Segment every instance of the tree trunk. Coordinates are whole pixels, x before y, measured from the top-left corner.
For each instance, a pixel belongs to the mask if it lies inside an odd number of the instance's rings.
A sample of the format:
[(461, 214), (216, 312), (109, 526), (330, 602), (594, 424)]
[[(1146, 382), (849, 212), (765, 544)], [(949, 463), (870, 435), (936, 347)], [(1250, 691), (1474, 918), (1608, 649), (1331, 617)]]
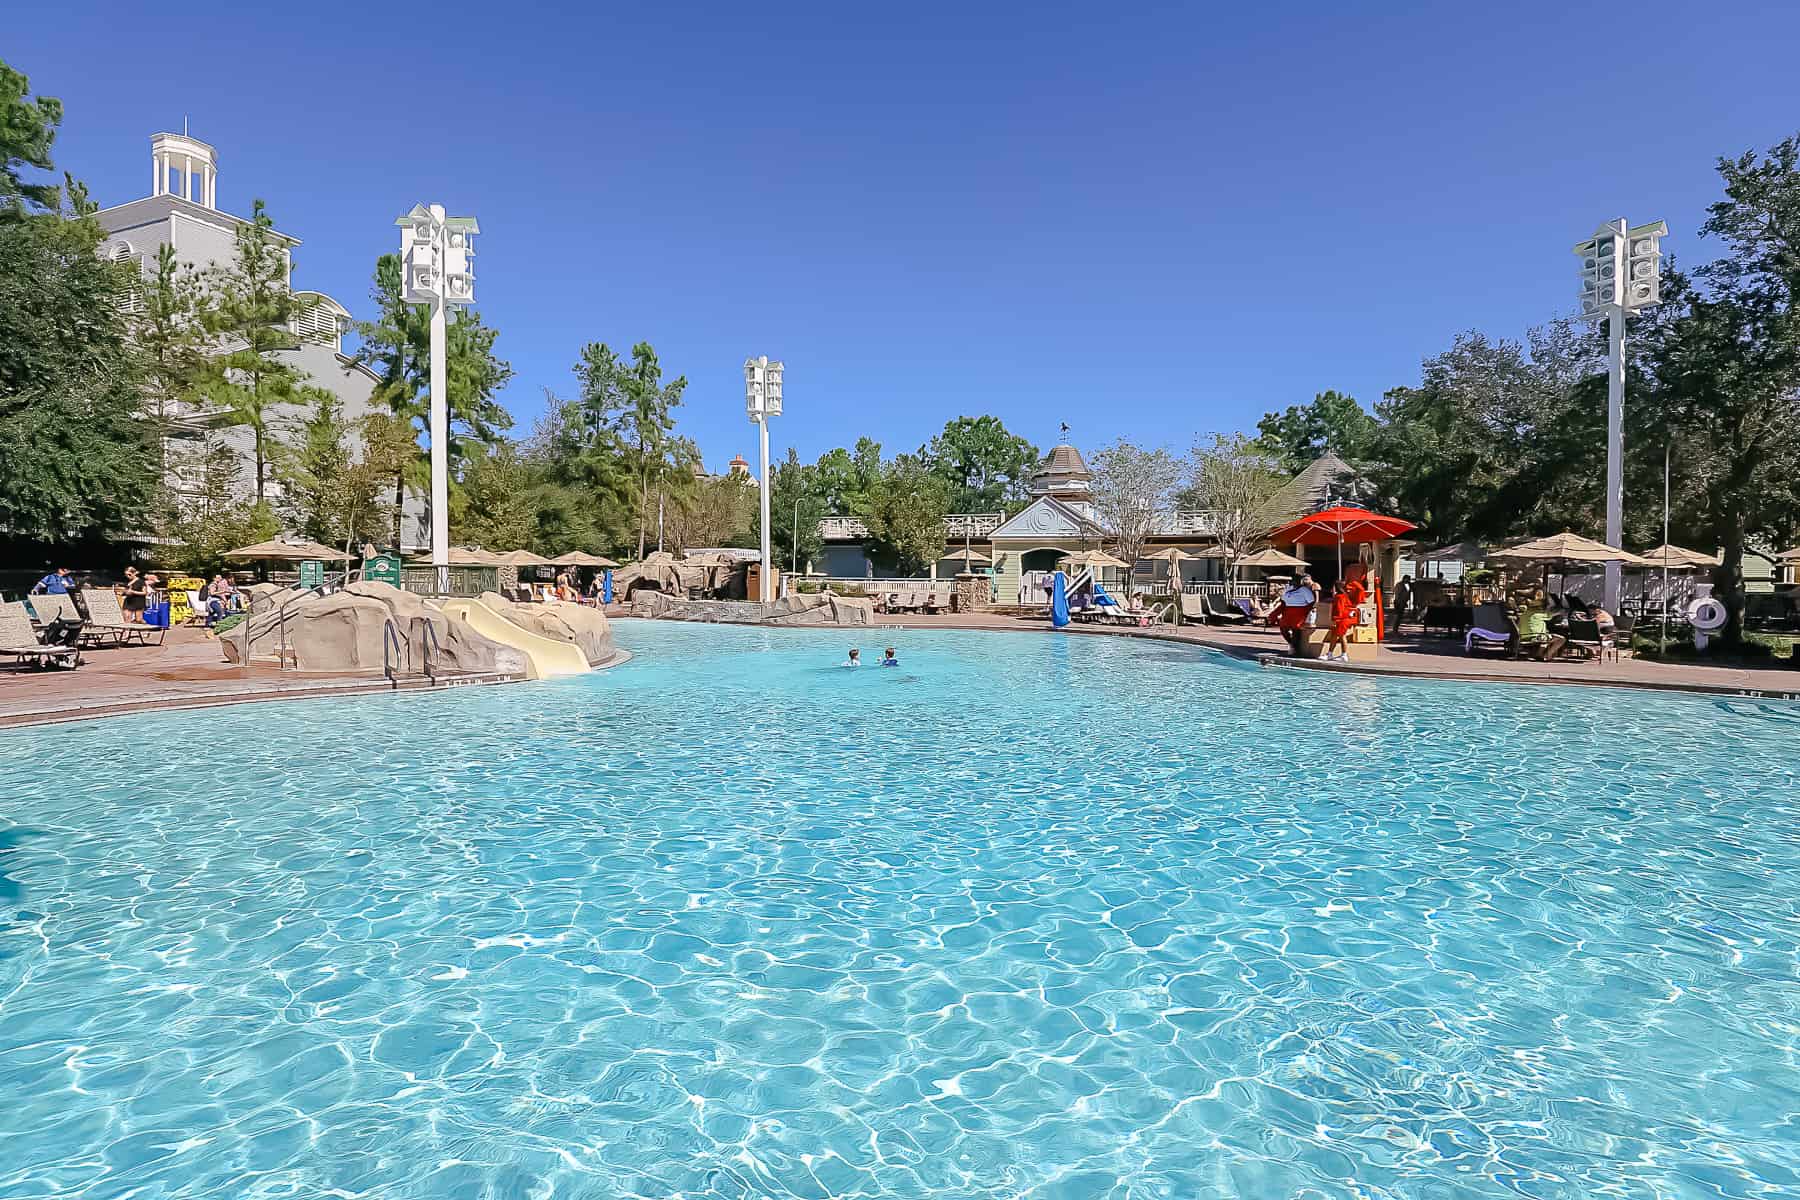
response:
[[(1741, 504), (1734, 498), (1728, 498), (1715, 528), (1722, 549), (1720, 565), (1712, 571), (1713, 595), (1726, 607), (1727, 623), (1720, 633), (1721, 640), (1728, 646), (1737, 647), (1743, 643), (1743, 620), (1746, 601), (1742, 568), (1746, 539), (1746, 521)], [(1726, 491), (1726, 497), (1736, 497), (1737, 491)]]
[(263, 503), (265, 498), (265, 452), (263, 431), (259, 429), (253, 431), (254, 435), (256, 500), (258, 504)]
[(393, 530), (393, 545), (396, 550), (402, 546), (403, 514), (405, 493), (404, 468), (402, 467), (396, 474), (395, 480)]

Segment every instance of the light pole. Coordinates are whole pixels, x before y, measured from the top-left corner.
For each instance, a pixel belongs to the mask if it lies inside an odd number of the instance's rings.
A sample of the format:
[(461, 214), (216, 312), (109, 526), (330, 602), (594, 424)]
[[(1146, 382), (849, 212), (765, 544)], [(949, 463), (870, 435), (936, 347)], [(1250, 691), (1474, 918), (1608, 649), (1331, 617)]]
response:
[(448, 473), (447, 352), (447, 307), (473, 304), (472, 237), (480, 231), (473, 217), (447, 217), (443, 205), (417, 205), (394, 223), (401, 228), (402, 298), (406, 302), (430, 305), (429, 411), (431, 483), (430, 494), (432, 561), (436, 569), (438, 593), (449, 593)]
[[(1619, 548), (1622, 540), (1623, 411), (1625, 376), (1624, 346), (1626, 314), (1659, 303), (1660, 273), (1659, 239), (1668, 233), (1662, 220), (1630, 229), (1622, 217), (1600, 227), (1590, 239), (1573, 248), (1581, 260), (1583, 316), (1607, 320), (1609, 329), (1608, 420), (1605, 542)], [(1605, 564), (1604, 607), (1610, 612), (1618, 612), (1621, 584), (1621, 564), (1615, 560)]]
[(773, 600), (770, 524), (770, 484), (768, 418), (781, 415), (784, 365), (779, 361), (771, 362), (766, 355), (746, 359), (745, 365), (747, 415), (760, 428), (760, 503), (761, 559), (759, 573), (759, 599), (765, 605)]

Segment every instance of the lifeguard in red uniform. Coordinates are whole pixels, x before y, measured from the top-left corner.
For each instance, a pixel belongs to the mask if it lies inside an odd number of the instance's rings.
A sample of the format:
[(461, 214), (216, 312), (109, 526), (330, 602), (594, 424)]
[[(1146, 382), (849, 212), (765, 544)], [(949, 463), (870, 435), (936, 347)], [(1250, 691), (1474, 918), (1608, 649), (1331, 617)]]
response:
[(1303, 574), (1281, 595), (1281, 604), (1276, 621), (1277, 628), (1288, 642), (1293, 653), (1299, 655), (1305, 628), (1317, 603), (1317, 594), (1309, 578)]

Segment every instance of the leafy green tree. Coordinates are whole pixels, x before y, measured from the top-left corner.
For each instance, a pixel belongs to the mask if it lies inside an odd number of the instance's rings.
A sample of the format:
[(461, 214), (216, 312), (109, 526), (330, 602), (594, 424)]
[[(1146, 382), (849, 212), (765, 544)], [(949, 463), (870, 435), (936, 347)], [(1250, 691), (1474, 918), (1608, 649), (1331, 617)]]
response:
[[(379, 440), (390, 433), (394, 419), (384, 414), (372, 414), (359, 428), (343, 416), (341, 405), (330, 391), (310, 387), (304, 391), (311, 404), (293, 451), (281, 464), (283, 490), (280, 508), (289, 525), (306, 537), (328, 545), (352, 547), (364, 541), (377, 541), (385, 534), (389, 516), (383, 499), (389, 464), (381, 456), (392, 451)], [(353, 444), (363, 442), (363, 457), (353, 455)]]
[[(399, 257), (388, 253), (377, 258), (371, 294), (377, 308), (377, 319), (358, 325), (361, 346), (357, 356), (381, 377), (371, 401), (413, 429), (415, 451), (393, 475), (392, 538), (398, 544), (406, 489), (410, 486), (422, 491), (429, 487), (428, 456), (417, 447), (429, 432), (430, 306), (404, 302)], [(476, 309), (454, 310), (446, 329), (446, 404), (449, 432), (447, 455), (453, 481), (460, 478), (465, 464), (478, 452), (498, 446), (513, 422), (496, 395), (514, 375), (511, 366), (494, 353), (498, 331), (484, 324)]]
[(927, 571), (944, 553), (946, 542), (945, 518), (949, 511), (949, 488), (918, 456), (902, 454), (884, 469), (862, 497), (855, 512), (869, 529), (871, 548), (898, 569), (909, 574)]
[(526, 451), (538, 480), (533, 493), (538, 510), (540, 532), (546, 551), (553, 554), (577, 549), (621, 556), (627, 554), (634, 531), (635, 494), (616, 433), (582, 402), (561, 400), (546, 388), (546, 411), (537, 423)]
[(534, 477), (529, 465), (514, 443), (502, 442), (497, 448), (476, 450), (465, 465), (459, 493), (452, 498), (451, 524), (454, 541), (502, 551), (533, 548), (538, 540), (539, 528), (537, 505), (533, 495)]
[(23, 168), (53, 171), (52, 148), (64, 112), (61, 100), (40, 96), (28, 99), (29, 79), (0, 60), (0, 222), (21, 220), (28, 214), (56, 213), (61, 205), (59, 189), (54, 183), (34, 182), (20, 174)]
[[(575, 371), (581, 386), (580, 404), (586, 427), (609, 432), (635, 486), (637, 514), (637, 557), (643, 557), (652, 508), (652, 488), (680, 493), (692, 481), (698, 455), (691, 443), (674, 435), (675, 409), (680, 405), (687, 382), (683, 376), (665, 384), (659, 359), (649, 342), (635, 344), (629, 364), (602, 342), (585, 345)], [(593, 444), (598, 451), (608, 443), (597, 438)]]
[(248, 428), (252, 437), (255, 499), (265, 502), (271, 464), (279, 448), (284, 407), (301, 403), (306, 373), (282, 355), (298, 346), (290, 324), (303, 307), (289, 289), (289, 257), (261, 198), (253, 201), (251, 218), (237, 226), (233, 260), (213, 270), (211, 299), (205, 315), (206, 326), (223, 348), (209, 360), (205, 389), (210, 398), (230, 411), (230, 423)]
[(1791, 536), (1800, 466), (1800, 161), (1800, 135), (1783, 140), (1764, 155), (1750, 153), (1718, 161), (1725, 196), (1711, 206), (1701, 234), (1723, 241), (1726, 253), (1688, 275), (1672, 270), (1660, 309), (1633, 331), (1633, 341), (1644, 349), (1644, 384), (1632, 396), (1632, 407), (1649, 410), (1682, 470), (1684, 510), (1678, 518), (1720, 549), (1722, 562), (1713, 572), (1713, 594), (1725, 603), (1730, 618), (1720, 637), (1728, 645), (1741, 642), (1745, 555), (1755, 540)]
[(1365, 456), (1378, 422), (1353, 397), (1331, 390), (1317, 393), (1312, 402), (1265, 415), (1257, 426), (1264, 451), (1275, 458), (1291, 475), (1330, 451), (1345, 459), (1356, 460)]
[(72, 208), (63, 214), (18, 215), (0, 223), (0, 537), (24, 543), (67, 545), (148, 527), (156, 463), (146, 426), (137, 419), (142, 381), (121, 310), (133, 276), (127, 268), (99, 260), (98, 248), (103, 236), (94, 221)]
[[(785, 460), (771, 470), (770, 523), (771, 552), (779, 567), (797, 564), (801, 570), (821, 557), (823, 546), (818, 529), (820, 521), (828, 514), (827, 504), (812, 477), (813, 469), (801, 462), (795, 449), (789, 447)], [(752, 536), (760, 546), (760, 504), (753, 516)]]
[(845, 515), (856, 512), (883, 474), (882, 445), (866, 436), (856, 442), (853, 452), (838, 447), (821, 456), (812, 471), (812, 481), (831, 514)]
[(979, 417), (959, 417), (947, 423), (943, 430), (920, 453), (931, 471), (944, 480), (949, 487), (952, 511), (966, 512), (1003, 510), (1020, 505), (1028, 498), (1029, 479), (1040, 458), (1037, 448), (1024, 438), (1011, 434), (997, 417), (986, 415)]

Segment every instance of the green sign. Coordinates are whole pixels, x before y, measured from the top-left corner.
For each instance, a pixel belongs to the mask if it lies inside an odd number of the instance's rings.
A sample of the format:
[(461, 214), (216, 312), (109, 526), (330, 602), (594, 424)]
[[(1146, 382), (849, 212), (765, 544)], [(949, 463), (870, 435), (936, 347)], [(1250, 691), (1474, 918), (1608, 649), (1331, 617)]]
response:
[(381, 553), (365, 559), (363, 565), (363, 580), (384, 582), (397, 587), (401, 585), (401, 560), (397, 554)]
[(298, 586), (303, 589), (315, 588), (324, 583), (325, 565), (321, 560), (303, 560), (298, 565)]

